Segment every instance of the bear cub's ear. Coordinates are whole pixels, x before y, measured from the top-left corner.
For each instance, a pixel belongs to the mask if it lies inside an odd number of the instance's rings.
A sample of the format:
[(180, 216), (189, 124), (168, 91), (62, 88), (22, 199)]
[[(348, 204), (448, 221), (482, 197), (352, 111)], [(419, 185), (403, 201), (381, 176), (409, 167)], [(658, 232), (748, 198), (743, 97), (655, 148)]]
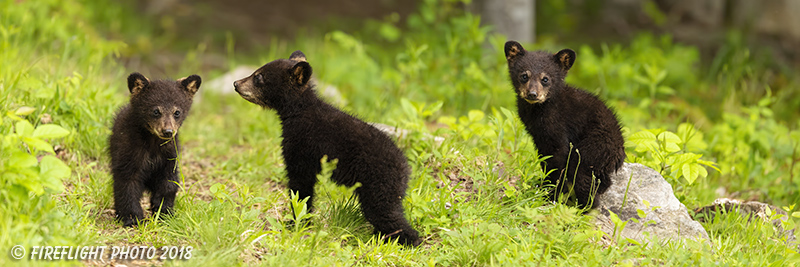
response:
[(524, 56), (526, 51), (525, 50), (520, 43), (519, 43), (515, 41), (509, 41), (505, 43), (505, 55), (508, 62), (510, 63), (515, 60), (521, 56)]
[(130, 74), (127, 80), (128, 84), (128, 87), (131, 94), (134, 95), (142, 91), (142, 89), (143, 89), (148, 86), (150, 81), (143, 75), (137, 72), (135, 72)]
[(309, 63), (304, 61), (302, 61), (295, 64), (291, 69), (291, 74), (290, 72), (292, 82), (299, 86), (304, 88), (309, 80), (312, 73), (312, 69)]
[(556, 62), (562, 69), (562, 70), (567, 71), (572, 67), (576, 57), (576, 53), (573, 50), (569, 49), (563, 49), (554, 55), (554, 58)]
[(290, 55), (289, 59), (292, 60), (296, 61), (303, 62), (307, 61), (305, 56), (304, 53), (299, 50), (297, 50)]
[(178, 82), (184, 87), (186, 91), (193, 95), (198, 91), (202, 81), (201, 82), (201, 77), (195, 74), (189, 76), (184, 78), (178, 79)]

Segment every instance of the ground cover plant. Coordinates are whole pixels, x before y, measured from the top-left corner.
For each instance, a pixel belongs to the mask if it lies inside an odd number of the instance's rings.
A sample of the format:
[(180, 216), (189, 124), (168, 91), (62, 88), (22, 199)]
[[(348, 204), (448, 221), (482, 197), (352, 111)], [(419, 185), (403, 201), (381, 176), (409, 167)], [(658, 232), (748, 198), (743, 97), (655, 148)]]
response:
[[(202, 89), (181, 131), (184, 149), (178, 156), (180, 190), (175, 200), (175, 216), (163, 220), (151, 214), (136, 228), (122, 228), (113, 218), (113, 199), (107, 142), (114, 113), (127, 101), (126, 77), (131, 71), (118, 61), (126, 57), (177, 48), (156, 33), (167, 25), (130, 12), (129, 4), (76, 0), (0, 1), (0, 199), (0, 250), (11, 253), (14, 245), (192, 246), (191, 259), (118, 262), (130, 265), (158, 265), (373, 266), (483, 266), (487, 265), (584, 266), (632, 265), (703, 266), (791, 266), (800, 264), (800, 254), (772, 224), (745, 220), (737, 214), (718, 216), (702, 225), (709, 231), (710, 240), (665, 243), (636, 241), (606, 236), (592, 225), (591, 215), (565, 204), (547, 202), (539, 156), (513, 108), (514, 100), (502, 47), (507, 39), (480, 25), (480, 17), (466, 12), (452, 1), (423, 0), (418, 11), (403, 21), (390, 18), (367, 22), (362, 29), (318, 33), (290, 40), (277, 38), (254, 51), (236, 51), (234, 36), (222, 43), (179, 44), (183, 56), (163, 71), (168, 79), (195, 72), (210, 80), (228, 70), (220, 67), (201, 70), (202, 54), (218, 53), (226, 56), (226, 66), (260, 65), (300, 49), (313, 57), (317, 81), (337, 87), (347, 102), (341, 107), (365, 120), (408, 129), (411, 133), (395, 141), (405, 153), (412, 170), (404, 205), (407, 217), (424, 241), (417, 249), (379, 241), (363, 218), (352, 188), (338, 187), (328, 178), (336, 164), (324, 161), (313, 214), (303, 209), (304, 200), (287, 192), (285, 168), (280, 155), (280, 125), (277, 116), (251, 105), (243, 105), (239, 95)], [(689, 209), (707, 205), (718, 197), (760, 200), (785, 209), (783, 228), (792, 230), (800, 217), (800, 129), (797, 101), (783, 101), (799, 91), (797, 73), (776, 71), (746, 48), (734, 31), (710, 63), (701, 62), (697, 48), (673, 42), (670, 37), (642, 33), (628, 43), (572, 44), (547, 36), (529, 47), (554, 51), (570, 46), (579, 56), (566, 81), (600, 95), (616, 111), (623, 126), (629, 162), (640, 162), (658, 171), (675, 187), (676, 195)], [(8, 255), (0, 257), (0, 265), (104, 265), (109, 262), (15, 260)]]

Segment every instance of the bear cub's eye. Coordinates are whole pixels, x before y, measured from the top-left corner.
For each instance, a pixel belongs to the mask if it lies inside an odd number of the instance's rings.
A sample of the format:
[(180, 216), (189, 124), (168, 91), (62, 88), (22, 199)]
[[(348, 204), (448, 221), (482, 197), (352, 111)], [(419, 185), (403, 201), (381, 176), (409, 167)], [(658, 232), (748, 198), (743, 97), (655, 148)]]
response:
[(520, 78), (521, 83), (525, 83), (528, 82), (529, 78), (529, 75), (527, 73), (523, 73)]
[(263, 84), (263, 78), (262, 74), (258, 73), (260, 74), (256, 74), (256, 76), (254, 78), (255, 83), (258, 84)]
[(173, 115), (176, 119), (180, 117), (181, 112), (178, 110), (176, 110)]
[(543, 77), (541, 81), (542, 85), (546, 85), (549, 81), (550, 80), (546, 77)]
[(161, 116), (161, 112), (157, 109), (154, 110), (152, 115), (155, 117), (159, 117)]

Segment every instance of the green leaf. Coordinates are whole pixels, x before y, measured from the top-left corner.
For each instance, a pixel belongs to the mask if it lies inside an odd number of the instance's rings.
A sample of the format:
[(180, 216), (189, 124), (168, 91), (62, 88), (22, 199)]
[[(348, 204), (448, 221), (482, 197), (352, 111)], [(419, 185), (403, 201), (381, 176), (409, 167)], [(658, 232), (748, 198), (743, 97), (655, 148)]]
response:
[(703, 138), (703, 133), (695, 129), (692, 124), (688, 123), (681, 123), (677, 129), (677, 134), (681, 139), (681, 144), (685, 144), (687, 150), (693, 152), (705, 150), (707, 147), (707, 145)]
[(52, 155), (48, 155), (43, 157), (39, 164), (40, 166), (40, 174), (44, 177), (51, 177), (59, 179), (67, 178), (71, 173), (70, 169), (64, 162)]
[[(667, 75), (667, 71), (666, 70), (662, 70), (653, 78), (655, 78), (654, 81), (655, 84), (659, 83), (664, 80), (664, 79)], [(654, 68), (655, 70), (655, 67)]]
[(666, 86), (659, 86), (658, 88), (658, 92), (662, 94), (669, 95), (673, 95), (675, 94), (675, 90), (673, 88)]
[(629, 243), (641, 246), (641, 243), (639, 241), (626, 237), (625, 236), (625, 240)]
[(485, 115), (482, 111), (478, 110), (470, 110), (468, 113), (468, 117), (470, 122), (475, 122), (479, 121), (483, 119)]
[(644, 130), (633, 134), (628, 138), (628, 141), (636, 145), (636, 152), (654, 151), (657, 145), (656, 141), (656, 136), (652, 133), (648, 131)]
[(379, 32), (382, 37), (389, 41), (396, 41), (400, 36), (400, 30), (396, 27), (393, 25), (386, 23), (384, 23), (380, 25)]
[(19, 136), (30, 136), (32, 133), (34, 129), (33, 130), (33, 125), (29, 122), (25, 120), (21, 120), (23, 121), (19, 121), (15, 124), (15, 128), (16, 132)]
[(704, 178), (707, 174), (705, 170), (700, 164), (694, 163), (687, 163), (689, 164), (684, 164), (682, 167), (682, 174), (689, 184), (692, 184), (701, 174)]
[(56, 192), (64, 192), (64, 187), (62, 181), (62, 179), (69, 177), (71, 171), (69, 167), (59, 159), (53, 156), (49, 155), (43, 157), (40, 163), (40, 177), (41, 177), (43, 186), (44, 186), (53, 190)]
[(428, 117), (432, 115), (436, 112), (440, 110), (443, 105), (443, 101), (438, 101), (426, 107), (423, 112), (422, 117)]
[(60, 126), (52, 124), (46, 124), (38, 126), (33, 132), (33, 137), (44, 139), (59, 138), (67, 136), (70, 132)]
[(25, 178), (17, 180), (17, 184), (25, 188), (30, 192), (34, 193), (36, 195), (40, 195), (44, 193), (44, 188), (41, 181), (41, 178), (37, 177), (37, 173), (26, 173)]
[(52, 145), (38, 138), (32, 137), (24, 137), (23, 136), (22, 141), (31, 147), (37, 149), (35, 150), (43, 151), (51, 153), (55, 153), (53, 148)]
[(648, 131), (644, 130), (636, 133), (635, 133), (629, 137), (629, 141), (630, 141), (637, 145), (647, 144), (655, 140), (656, 136), (652, 133)]
[(408, 116), (412, 118), (416, 118), (418, 117), (418, 113), (416, 108), (409, 100), (405, 98), (401, 98), (400, 100), (401, 106), (403, 110)]
[(20, 116), (24, 116), (28, 115), (32, 113), (36, 110), (35, 108), (31, 107), (24, 106), (17, 109), (14, 113), (14, 115)]
[(8, 159), (8, 163), (11, 168), (21, 169), (36, 166), (38, 162), (36, 158), (32, 155), (21, 151), (13, 151)]
[(646, 218), (646, 214), (643, 210), (639, 209), (636, 209), (638, 217), (643, 219)]
[(456, 129), (457, 120), (455, 117), (449, 116), (442, 116), (437, 119), (437, 122), (443, 124), (447, 125), (449, 127), (454, 130)]
[(673, 133), (668, 131), (665, 131), (658, 134), (657, 139), (659, 143), (663, 145), (665, 151), (670, 152), (675, 152), (680, 151), (681, 147), (677, 144), (681, 142), (681, 140), (677, 135)]

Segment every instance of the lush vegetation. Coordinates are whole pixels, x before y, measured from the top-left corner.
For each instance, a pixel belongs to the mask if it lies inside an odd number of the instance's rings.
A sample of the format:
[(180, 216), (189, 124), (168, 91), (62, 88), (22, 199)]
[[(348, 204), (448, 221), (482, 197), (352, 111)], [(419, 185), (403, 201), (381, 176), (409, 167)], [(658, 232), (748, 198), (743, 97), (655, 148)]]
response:
[[(640, 242), (610, 238), (591, 226), (592, 218), (565, 204), (544, 202), (538, 153), (517, 118), (501, 46), (507, 39), (480, 26), (480, 19), (448, 1), (425, 0), (418, 11), (401, 24), (395, 17), (369, 22), (355, 34), (337, 31), (278, 41), (246, 55), (234, 51), (235, 39), (229, 35), (221, 51), (211, 51), (205, 43), (193, 47), (170, 74), (175, 78), (198, 72), (200, 53), (226, 54), (228, 66), (258, 65), (303, 49), (320, 82), (338, 87), (347, 103), (342, 107), (368, 120), (413, 130), (397, 143), (406, 151), (413, 173), (405, 201), (407, 215), (426, 240), (422, 246), (412, 249), (384, 243), (372, 236), (349, 189), (336, 186), (321, 173), (315, 214), (288, 208), (303, 201), (287, 192), (279, 144), (280, 126), (275, 114), (244, 102), (238, 95), (203, 89), (181, 133), (185, 147), (180, 157), (182, 188), (176, 200), (177, 215), (164, 221), (147, 221), (137, 229), (122, 229), (113, 220), (111, 182), (106, 151), (113, 113), (128, 99), (124, 76), (132, 71), (115, 62), (119, 56), (154, 53), (153, 46), (170, 48), (164, 38), (146, 35), (162, 28), (114, 3), (74, 0), (14, 1), (0, 1), (0, 173), (0, 248), (7, 252), (13, 245), (101, 245), (194, 246), (193, 257), (185, 261), (145, 261), (140, 263), (203, 265), (433, 265), (561, 265), (565, 266), (628, 265), (755, 265), (788, 266), (800, 263), (800, 255), (771, 224), (743, 219), (735, 214), (704, 223), (711, 240), (681, 243)], [(672, 184), (680, 200), (690, 208), (706, 205), (721, 196), (764, 201), (786, 209), (791, 216), (782, 218), (787, 229), (795, 228), (800, 203), (800, 125), (797, 76), (790, 70), (776, 70), (769, 61), (751, 54), (735, 31), (710, 62), (700, 62), (698, 49), (673, 42), (669, 36), (640, 35), (628, 44), (577, 45), (578, 60), (566, 81), (606, 98), (624, 123), (630, 162), (640, 162), (661, 172)], [(541, 38), (545, 41), (525, 47), (554, 51), (565, 46), (553, 38)], [(41, 264), (46, 263), (0, 257), (0, 264)], [(217, 69), (199, 74), (207, 81), (227, 70)], [(76, 261), (59, 261), (54, 264), (84, 264)], [(429, 136), (446, 137), (441, 144)]]

